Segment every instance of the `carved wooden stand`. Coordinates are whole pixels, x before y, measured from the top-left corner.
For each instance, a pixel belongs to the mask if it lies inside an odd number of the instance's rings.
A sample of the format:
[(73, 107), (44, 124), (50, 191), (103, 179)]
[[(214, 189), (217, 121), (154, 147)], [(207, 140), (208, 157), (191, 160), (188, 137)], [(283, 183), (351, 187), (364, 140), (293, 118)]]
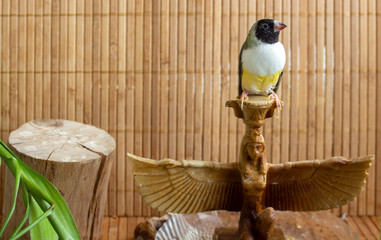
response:
[[(226, 102), (226, 106), (233, 108), (236, 116), (243, 119), (246, 129), (241, 144), (238, 163), (225, 163), (190, 160), (177, 161), (172, 159), (152, 160), (128, 154), (137, 187), (144, 200), (153, 207), (161, 211), (177, 213), (190, 214), (190, 219), (198, 218), (196, 213), (216, 210), (241, 211), (238, 230), (231, 231), (235, 237), (232, 239), (286, 239), (284, 234), (298, 235), (294, 232), (285, 233), (290, 229), (295, 229), (295, 224), (274, 227), (275, 223), (275, 210), (288, 211), (315, 211), (331, 209), (342, 206), (353, 200), (360, 193), (364, 186), (368, 169), (375, 156), (366, 156), (359, 158), (347, 159), (343, 157), (333, 157), (323, 160), (310, 160), (277, 164), (267, 163), (265, 152), (265, 143), (262, 133), (262, 129), (265, 119), (273, 116), (276, 104), (265, 96), (255, 96), (242, 103), (240, 100), (231, 100)], [(186, 224), (180, 226), (177, 222), (184, 222), (180, 219), (171, 218), (168, 225), (162, 227), (163, 231), (157, 232), (161, 236), (167, 236), (161, 239), (171, 239), (192, 234), (199, 236), (206, 234), (216, 237), (224, 236), (216, 232), (217, 228), (204, 230), (204, 224), (199, 225), (200, 231), (195, 227), (188, 228)], [(295, 213), (283, 218), (284, 223), (296, 222), (293, 216), (302, 216)], [(320, 231), (313, 233), (315, 237), (310, 239), (320, 239)]]
[(226, 106), (234, 108), (235, 117), (242, 118), (246, 126), (246, 130), (241, 143), (239, 161), (238, 163), (243, 187), (244, 200), (239, 222), (240, 239), (267, 239), (272, 234), (275, 222), (275, 210), (270, 207), (263, 210), (261, 206), (261, 201), (263, 192), (266, 187), (267, 163), (265, 152), (265, 142), (262, 133), (262, 129), (265, 119), (273, 116), (276, 105), (274, 101), (270, 100), (266, 97), (256, 97), (254, 102), (251, 98), (242, 104), (240, 100), (231, 100), (226, 102)]

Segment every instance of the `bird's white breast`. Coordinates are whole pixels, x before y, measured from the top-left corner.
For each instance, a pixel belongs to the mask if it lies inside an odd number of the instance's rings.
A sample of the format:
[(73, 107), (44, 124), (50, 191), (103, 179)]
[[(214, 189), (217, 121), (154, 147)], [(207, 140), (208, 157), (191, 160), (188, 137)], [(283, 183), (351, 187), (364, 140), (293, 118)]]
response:
[(283, 69), (285, 64), (286, 57), (285, 56), (285, 51), (282, 43), (278, 42), (274, 44), (269, 44), (260, 42), (262, 43), (257, 44), (250, 48), (243, 50), (241, 55), (242, 65), (246, 70), (254, 74), (260, 75), (262, 76), (275, 73)]

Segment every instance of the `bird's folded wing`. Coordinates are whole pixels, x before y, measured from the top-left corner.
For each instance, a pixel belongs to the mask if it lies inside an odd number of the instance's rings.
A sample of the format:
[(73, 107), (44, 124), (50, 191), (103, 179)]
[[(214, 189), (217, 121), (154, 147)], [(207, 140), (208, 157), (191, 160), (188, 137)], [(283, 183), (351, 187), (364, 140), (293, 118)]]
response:
[(179, 161), (168, 159), (163, 159), (158, 161), (150, 159), (138, 157), (131, 154), (128, 154), (137, 188), (145, 201), (152, 207), (162, 211), (180, 213), (189, 213), (220, 209), (236, 211), (240, 210), (242, 203), (242, 196), (241, 189), (240, 174), (236, 163), (227, 164), (214, 162), (187, 160)]
[(351, 201), (360, 193), (366, 182), (367, 171), (370, 166), (374, 156), (361, 157), (348, 160), (342, 157), (335, 157), (323, 160), (292, 162), (281, 164), (269, 164), (266, 188), (262, 200), (262, 204), (266, 207), (272, 207), (277, 210), (308, 211), (324, 210), (339, 207), (346, 204)]

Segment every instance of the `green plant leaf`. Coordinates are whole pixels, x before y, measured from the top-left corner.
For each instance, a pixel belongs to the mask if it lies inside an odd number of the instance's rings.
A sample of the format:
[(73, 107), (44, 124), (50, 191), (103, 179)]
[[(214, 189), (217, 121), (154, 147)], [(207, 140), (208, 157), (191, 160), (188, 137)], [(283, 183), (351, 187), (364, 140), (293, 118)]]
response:
[(28, 219), (30, 214), (30, 204), (29, 197), (30, 197), (26, 189), (24, 184), (22, 182), (21, 185), (22, 191), (21, 191), (24, 204), (26, 208), (25, 214), (23, 218), (20, 223), (14, 231), (11, 237), (13, 237), (18, 234), (21, 229), (24, 225)]
[[(11, 237), (10, 240), (14, 240), (20, 237), (29, 231), (33, 228), (40, 224), (43, 220), (47, 220), (47, 217), (51, 215), (53, 211), (54, 207), (54, 205), (53, 205), (45, 212), (44, 212), (32, 222), (30, 222), (30, 225), (29, 225), (19, 232)], [(41, 236), (36, 236), (40, 238), (37, 239), (49, 239), (50, 236), (46, 234), (41, 234)], [(34, 198), (31, 196), (30, 194), (30, 198)]]
[(3, 225), (0, 230), (0, 237), (1, 237), (14, 212), (16, 205), (17, 197), (21, 179), (21, 173), (18, 169), (18, 164), (16, 160), (15, 159), (11, 159), (12, 164), (15, 166), (17, 170), (15, 172), (15, 180), (14, 191), (13, 195), (11, 208), (9, 213), (5, 220)]
[(79, 233), (73, 218), (71, 214), (70, 210), (61, 195), (55, 187), (41, 175), (30, 168), (27, 165), (20, 161), (19, 165), (22, 170), (22, 179), (25, 184), (28, 191), (34, 198), (40, 207), (44, 212), (48, 210), (52, 204), (55, 204), (55, 208), (52, 214), (48, 217), (49, 221), (57, 233), (60, 239), (80, 239)]
[[(31, 239), (49, 239), (53, 240), (58, 239), (58, 236), (50, 223), (48, 219), (44, 219), (37, 225), (30, 230), (30, 233)], [(31, 202), (30, 200), (31, 207), (31, 211), (30, 215), (29, 220), (30, 223), (35, 222), (40, 216), (44, 214), (37, 202), (31, 196)]]
[(80, 239), (79, 233), (69, 208), (59, 192), (48, 180), (25, 164), (0, 140), (0, 155), (14, 176), (19, 172), (21, 173), (21, 182), (30, 195), (36, 200), (37, 204), (31, 206), (31, 211), (37, 211), (35, 206), (39, 206), (41, 212), (46, 212), (53, 204), (55, 205), (54, 210), (48, 218), (51, 225), (54, 229), (60, 239)]

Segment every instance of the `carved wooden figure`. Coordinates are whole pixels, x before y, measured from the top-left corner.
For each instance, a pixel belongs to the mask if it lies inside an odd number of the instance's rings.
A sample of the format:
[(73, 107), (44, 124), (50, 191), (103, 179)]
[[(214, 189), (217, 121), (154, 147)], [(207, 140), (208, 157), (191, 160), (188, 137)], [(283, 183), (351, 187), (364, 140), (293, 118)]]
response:
[(144, 200), (154, 208), (163, 211), (178, 213), (192, 213), (213, 210), (241, 211), (239, 223), (240, 239), (267, 239), (271, 237), (275, 221), (275, 210), (308, 211), (324, 210), (339, 207), (351, 201), (362, 191), (368, 171), (374, 156), (367, 156), (348, 160), (343, 157), (334, 157), (324, 160), (314, 160), (272, 164), (267, 163), (265, 152), (265, 144), (262, 132), (262, 128), (265, 119), (273, 116), (276, 106), (273, 100), (260, 96), (253, 96), (241, 106), (241, 100), (229, 100), (226, 105), (233, 108), (236, 116), (243, 119), (246, 126), (246, 130), (241, 143), (240, 152), (238, 163), (225, 163), (191, 160), (180, 160), (164, 159), (157, 161), (128, 154), (137, 187)]
[(239, 230), (241, 239), (251, 239), (255, 237), (257, 239), (266, 239), (272, 234), (275, 221), (275, 212), (273, 208), (269, 207), (262, 211), (261, 201), (263, 192), (266, 188), (267, 166), (267, 162), (265, 152), (265, 144), (262, 132), (262, 128), (265, 118), (272, 117), (274, 112), (275, 104), (266, 97), (255, 97), (260, 101), (248, 101), (247, 104), (243, 104), (236, 100), (228, 101), (226, 105), (233, 108), (237, 117), (242, 118), (246, 126), (246, 130), (241, 143), (240, 150), (239, 163), (238, 167), (241, 174), (241, 178), (243, 194), (243, 205), (241, 210), (241, 214), (239, 222)]

